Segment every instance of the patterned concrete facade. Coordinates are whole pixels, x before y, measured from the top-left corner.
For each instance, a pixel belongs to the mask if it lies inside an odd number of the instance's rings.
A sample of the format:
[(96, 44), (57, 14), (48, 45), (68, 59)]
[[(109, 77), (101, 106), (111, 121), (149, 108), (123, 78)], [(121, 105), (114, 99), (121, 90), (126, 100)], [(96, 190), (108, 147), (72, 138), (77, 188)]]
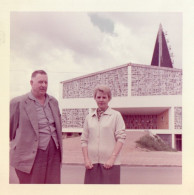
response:
[[(111, 89), (113, 100), (111, 100), (114, 108), (121, 112), (126, 125), (126, 129), (135, 131), (140, 130), (149, 130), (153, 133), (158, 134), (165, 140), (175, 146), (177, 134), (178, 135), (182, 134), (182, 105), (181, 101), (182, 89), (182, 70), (180, 69), (142, 65), (129, 63), (121, 66), (87, 75), (73, 79), (61, 82), (61, 98), (60, 103), (62, 106), (62, 123), (64, 132), (69, 132), (70, 127), (72, 133), (75, 128), (75, 132), (81, 132), (83, 127), (84, 120), (86, 116), (96, 105), (93, 99), (93, 90), (97, 84), (103, 84), (108, 85)], [(135, 113), (129, 111), (135, 109), (140, 110)], [(150, 109), (158, 110), (150, 114)]]
[(175, 114), (174, 112), (175, 119), (174, 117), (175, 129), (182, 129), (182, 107), (175, 107), (174, 110)]
[[(110, 70), (90, 75), (76, 79), (70, 80), (72, 81), (63, 82), (63, 99), (70, 98), (89, 98), (93, 97), (93, 90), (97, 84), (103, 84), (108, 85), (111, 89), (113, 97), (128, 96), (128, 85), (131, 85), (131, 96), (139, 96), (162, 95), (182, 95), (182, 70), (178, 69), (166, 68), (149, 66), (143, 65), (129, 64), (124, 66)], [(131, 83), (129, 83), (128, 79), (128, 75), (131, 75)], [(131, 71), (132, 72), (128, 73), (128, 66), (131, 66)]]
[(132, 66), (131, 71), (131, 77), (132, 81), (131, 86), (132, 86), (131, 93), (132, 96), (141, 96), (160, 95), (181, 95), (182, 93), (182, 70), (175, 69), (169, 68), (164, 68), (149, 66), (150, 67), (139, 65), (140, 66), (136, 65), (137, 66)]
[(65, 82), (63, 85), (63, 98), (89, 98), (93, 97), (93, 90), (97, 84), (103, 84), (108, 85), (111, 89), (113, 97), (114, 96), (127, 96), (128, 92), (128, 67), (126, 66), (120, 68), (108, 71), (103, 72), (98, 74), (94, 74), (90, 76), (71, 81), (72, 82)]
[(73, 127), (76, 128), (82, 128), (83, 126), (84, 121), (87, 114), (89, 113), (89, 109), (88, 109), (82, 108), (84, 109), (63, 109), (62, 112), (62, 127), (65, 128)]

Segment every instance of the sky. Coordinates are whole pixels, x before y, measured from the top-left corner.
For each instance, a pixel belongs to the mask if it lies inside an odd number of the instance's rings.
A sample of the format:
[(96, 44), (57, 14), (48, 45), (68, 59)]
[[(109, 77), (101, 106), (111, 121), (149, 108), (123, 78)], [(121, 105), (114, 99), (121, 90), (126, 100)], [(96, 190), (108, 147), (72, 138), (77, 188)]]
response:
[(48, 93), (59, 99), (60, 82), (69, 79), (118, 66), (131, 62), (137, 64), (150, 65), (152, 57), (157, 34), (160, 23), (162, 25), (164, 32), (167, 32), (166, 38), (173, 54), (174, 68), (182, 68), (182, 14), (178, 12), (86, 12), (11, 12), (10, 17), (10, 98), (30, 92), (30, 80), (31, 74), (34, 70), (43, 69), (48, 73)]

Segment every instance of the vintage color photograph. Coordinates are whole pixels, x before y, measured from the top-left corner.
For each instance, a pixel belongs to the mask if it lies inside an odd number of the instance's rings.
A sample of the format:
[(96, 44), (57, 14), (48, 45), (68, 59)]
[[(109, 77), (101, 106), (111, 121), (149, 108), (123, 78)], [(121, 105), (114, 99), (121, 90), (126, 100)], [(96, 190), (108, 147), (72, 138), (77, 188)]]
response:
[[(10, 135), (11, 147), (10, 184), (29, 183), (96, 184), (182, 184), (182, 49), (183, 17), (181, 12), (33, 12), (11, 11), (10, 16), (10, 71), (11, 131)], [(50, 153), (55, 156), (51, 158), (54, 163), (50, 165), (43, 165), (42, 161), (48, 162)], [(36, 103), (32, 109), (24, 104), (29, 100)], [(28, 130), (28, 134), (25, 126), (28, 122)], [(44, 100), (38, 99), (44, 96)]]

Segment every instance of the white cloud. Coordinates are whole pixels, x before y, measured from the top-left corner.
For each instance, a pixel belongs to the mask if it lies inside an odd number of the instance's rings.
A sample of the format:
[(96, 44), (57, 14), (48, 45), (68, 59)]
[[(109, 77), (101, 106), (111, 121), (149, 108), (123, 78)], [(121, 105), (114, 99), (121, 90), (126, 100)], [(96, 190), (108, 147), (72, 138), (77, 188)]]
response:
[(92, 23), (88, 13), (80, 12), (75, 13), (67, 12), (15, 12), (11, 14), (11, 77), (11, 96), (18, 95), (23, 93), (29, 90), (28, 84), (32, 71), (36, 69), (44, 69), (48, 72), (49, 78), (49, 92), (56, 96), (58, 95), (58, 88), (59, 82), (67, 79), (119, 65), (131, 62), (145, 64), (150, 64), (154, 48), (155, 41), (160, 22), (167, 31), (170, 43), (175, 56), (175, 67), (180, 68), (182, 64), (181, 60), (182, 58), (182, 27), (181, 14), (146, 13), (128, 13), (124, 12), (120, 13), (97, 13), (103, 22), (102, 26), (107, 22), (111, 24), (114, 28), (108, 29), (115, 31), (110, 33), (104, 31)]

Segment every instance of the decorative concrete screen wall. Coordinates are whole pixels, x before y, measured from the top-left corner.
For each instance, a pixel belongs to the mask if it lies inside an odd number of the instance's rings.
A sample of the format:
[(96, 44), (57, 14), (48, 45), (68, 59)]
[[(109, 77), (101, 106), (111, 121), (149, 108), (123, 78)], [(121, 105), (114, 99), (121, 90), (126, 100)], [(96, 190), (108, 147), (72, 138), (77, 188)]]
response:
[(157, 129), (157, 115), (123, 115), (123, 118), (127, 129)]
[(175, 107), (174, 110), (174, 114), (175, 120), (174, 118), (175, 125), (175, 129), (182, 129), (182, 107)]
[(139, 65), (131, 65), (131, 95), (134, 96), (142, 96), (163, 95), (181, 95), (182, 93), (182, 70), (177, 69), (156, 67), (151, 66)]
[(111, 89), (112, 95), (115, 96), (127, 96), (128, 94), (128, 66), (124, 66), (124, 67), (113, 69), (109, 71), (105, 71), (98, 73), (90, 75), (89, 76), (63, 83), (63, 98), (89, 98), (93, 97), (93, 91), (96, 85), (99, 84), (104, 84), (108, 85)]
[[(132, 64), (130, 63), (117, 67), (107, 70), (87, 75), (77, 78), (62, 82), (62, 93), (64, 101), (75, 98), (93, 98), (93, 90), (97, 84), (104, 84), (108, 85), (111, 89), (113, 97), (136, 96), (147, 96), (182, 95), (182, 70), (173, 68), (158, 67), (145, 65)], [(125, 121), (127, 129), (169, 129), (169, 115), (168, 111), (166, 111), (158, 115), (130, 115), (128, 116), (124, 115), (123, 117)], [(89, 112), (90, 104), (88, 107), (82, 109), (71, 107), (71, 109), (62, 109), (62, 122), (63, 128), (82, 128), (86, 116)], [(174, 110), (174, 125), (175, 129), (182, 129), (182, 108), (177, 106)], [(128, 94), (128, 89), (130, 90)], [(119, 102), (118, 107), (119, 109)]]
[(62, 127), (65, 128), (73, 127), (74, 128), (82, 128), (83, 126), (86, 115), (89, 113), (89, 109), (82, 108), (84, 109), (63, 109), (62, 112)]

